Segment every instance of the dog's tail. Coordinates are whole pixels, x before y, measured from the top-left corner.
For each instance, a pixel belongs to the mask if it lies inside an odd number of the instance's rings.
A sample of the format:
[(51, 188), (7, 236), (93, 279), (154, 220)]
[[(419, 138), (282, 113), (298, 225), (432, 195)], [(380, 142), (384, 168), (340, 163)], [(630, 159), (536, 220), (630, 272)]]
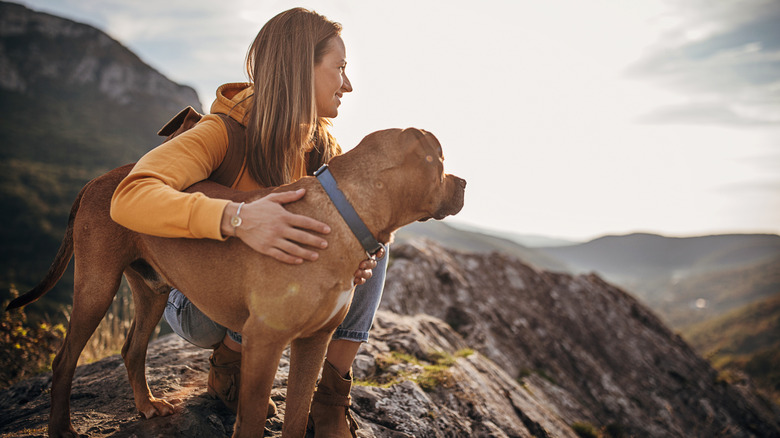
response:
[(74, 252), (73, 235), (74, 222), (84, 193), (91, 184), (91, 181), (80, 191), (71, 209), (65, 234), (60, 246), (57, 254), (45, 277), (33, 289), (11, 301), (5, 311), (21, 307), (36, 301), (54, 287), (64, 273)]

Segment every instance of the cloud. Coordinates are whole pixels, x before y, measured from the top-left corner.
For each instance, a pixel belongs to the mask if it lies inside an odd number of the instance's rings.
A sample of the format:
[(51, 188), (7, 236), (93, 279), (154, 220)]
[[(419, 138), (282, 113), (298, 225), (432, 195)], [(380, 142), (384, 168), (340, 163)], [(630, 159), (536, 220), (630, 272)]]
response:
[(745, 2), (721, 2), (717, 3), (693, 1), (684, 4), (686, 8), (674, 11), (677, 21), (641, 58), (627, 69), (626, 76), (649, 81), (684, 94), (687, 98), (685, 103), (657, 109), (640, 120), (649, 123), (705, 123), (749, 126), (780, 123), (780, 15), (780, 2), (754, 0)]
[(713, 189), (720, 192), (729, 192), (743, 196), (764, 196), (768, 195), (776, 204), (778, 202), (777, 193), (780, 193), (780, 180), (775, 179), (773, 180), (767, 180), (749, 181), (726, 184)]
[(776, 106), (770, 104), (770, 108), (763, 109), (759, 106), (753, 105), (736, 104), (723, 100), (712, 102), (695, 102), (677, 105), (663, 106), (637, 118), (640, 123), (655, 124), (711, 125), (725, 125), (749, 127), (754, 126), (776, 126), (780, 121), (780, 115)]

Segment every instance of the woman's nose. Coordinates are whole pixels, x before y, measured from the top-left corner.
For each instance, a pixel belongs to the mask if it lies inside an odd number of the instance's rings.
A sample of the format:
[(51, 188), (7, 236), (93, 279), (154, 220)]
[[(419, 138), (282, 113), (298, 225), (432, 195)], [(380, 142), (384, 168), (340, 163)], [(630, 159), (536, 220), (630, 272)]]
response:
[(350, 81), (346, 74), (347, 73), (343, 73), (343, 81), (342, 88), (343, 92), (349, 92), (353, 91), (353, 89)]

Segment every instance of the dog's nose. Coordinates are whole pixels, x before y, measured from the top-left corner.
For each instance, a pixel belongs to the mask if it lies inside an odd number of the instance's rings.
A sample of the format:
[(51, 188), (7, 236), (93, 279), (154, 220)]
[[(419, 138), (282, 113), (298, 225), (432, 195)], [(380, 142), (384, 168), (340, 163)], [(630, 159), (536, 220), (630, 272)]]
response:
[(461, 188), (465, 189), (465, 188), (467, 184), (466, 180), (461, 178), (454, 175), (449, 175), (452, 176), (454, 178), (457, 183)]

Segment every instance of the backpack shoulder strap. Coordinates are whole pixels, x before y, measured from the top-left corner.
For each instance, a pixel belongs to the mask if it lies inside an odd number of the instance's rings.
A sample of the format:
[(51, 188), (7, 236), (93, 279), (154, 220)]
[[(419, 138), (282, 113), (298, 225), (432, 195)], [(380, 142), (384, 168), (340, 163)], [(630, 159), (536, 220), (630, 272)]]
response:
[(228, 136), (228, 147), (226, 155), (219, 167), (212, 172), (208, 179), (226, 186), (231, 187), (237, 179), (246, 159), (246, 128), (237, 121), (225, 114), (218, 114), (225, 125)]
[[(238, 177), (245, 160), (246, 148), (245, 137), (245, 127), (229, 116), (225, 114), (218, 113), (226, 128), (228, 136), (228, 147), (226, 155), (221, 164), (211, 174), (208, 179), (230, 188)], [(168, 141), (193, 127), (204, 117), (189, 105), (181, 111), (168, 122), (158, 131), (158, 135), (167, 137), (163, 143)]]
[(163, 143), (168, 141), (191, 128), (201, 120), (203, 116), (190, 106), (188, 106), (182, 110), (163, 126), (157, 133), (160, 136), (165, 136), (166, 138)]

